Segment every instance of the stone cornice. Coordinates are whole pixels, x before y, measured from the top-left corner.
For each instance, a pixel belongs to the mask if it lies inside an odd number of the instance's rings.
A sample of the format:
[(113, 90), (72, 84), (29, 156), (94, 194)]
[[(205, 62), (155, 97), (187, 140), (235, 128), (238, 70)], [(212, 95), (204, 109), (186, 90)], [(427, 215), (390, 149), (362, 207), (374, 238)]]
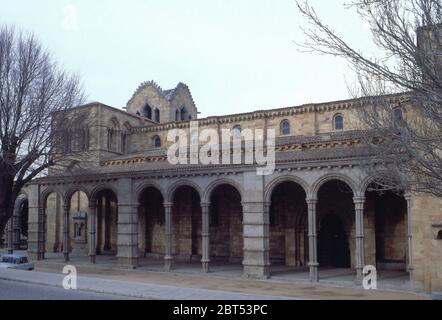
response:
[(313, 112), (320, 112), (344, 110), (360, 107), (376, 98), (383, 98), (392, 103), (401, 101), (404, 97), (403, 93), (402, 95), (393, 95), (381, 97), (370, 97), (337, 101), (322, 103), (314, 103), (268, 110), (259, 110), (251, 112), (220, 116), (211, 116), (206, 118), (189, 120), (189, 121), (177, 121), (152, 125), (150, 126), (134, 127), (130, 128), (132, 133), (147, 132), (155, 132), (173, 129), (180, 129), (189, 128), (192, 121), (197, 121), (200, 126), (206, 126), (212, 124), (220, 124), (233, 123), (252, 120), (270, 118), (276, 118), (290, 116), (295, 114), (299, 114)]
[[(118, 171), (106, 173), (97, 173), (91, 172), (74, 176), (55, 176), (35, 179), (31, 184), (50, 185), (79, 184), (78, 185), (86, 183), (99, 183), (115, 181), (121, 178), (144, 179), (155, 179), (176, 178), (206, 176), (220, 176), (237, 175), (246, 172), (255, 171), (258, 166), (254, 165), (189, 165), (158, 170), (152, 170), (140, 168), (140, 170), (133, 170), (126, 172)], [(275, 173), (302, 171), (307, 171), (338, 168), (337, 169), (360, 167), (362, 161), (365, 157), (356, 155), (352, 157), (348, 156), (337, 157), (333, 156), (328, 156), (324, 156), (315, 160), (280, 161), (276, 163)]]
[[(304, 151), (308, 150), (329, 149), (340, 147), (347, 147), (360, 144), (360, 141), (362, 136), (366, 137), (371, 134), (369, 131), (354, 131), (335, 132), (314, 136), (300, 136), (278, 137), (276, 141), (275, 148), (275, 152)], [(167, 161), (167, 152), (163, 149), (158, 150), (149, 150), (142, 154), (137, 154), (133, 155), (129, 154), (116, 158), (103, 160), (100, 164), (104, 166), (126, 165), (135, 164), (164, 161)], [(222, 153), (222, 149), (220, 145), (220, 154)], [(234, 152), (231, 149), (230, 153)]]

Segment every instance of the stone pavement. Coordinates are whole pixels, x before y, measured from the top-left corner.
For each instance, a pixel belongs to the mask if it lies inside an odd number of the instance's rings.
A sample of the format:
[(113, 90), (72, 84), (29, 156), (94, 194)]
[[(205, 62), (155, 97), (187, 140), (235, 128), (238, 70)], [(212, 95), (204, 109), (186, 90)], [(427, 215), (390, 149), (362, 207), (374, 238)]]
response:
[[(401, 285), (402, 281), (400, 276), (398, 283), (394, 283), (395, 277), (378, 281), (378, 289), (368, 291), (355, 286), (353, 274), (340, 274), (340, 270), (332, 270), (327, 273), (334, 276), (327, 280), (325, 271), (323, 271), (320, 283), (314, 286), (308, 280), (308, 273), (305, 279), (293, 276), (293, 274), (282, 274), (265, 280), (245, 279), (241, 273), (241, 269), (230, 265), (214, 267), (214, 271), (208, 274), (202, 274), (199, 264), (186, 264), (180, 265), (177, 261), (177, 270), (170, 272), (162, 271), (162, 261), (148, 260), (149, 264), (133, 270), (120, 267), (116, 264), (115, 257), (97, 256), (97, 264), (93, 265), (89, 264), (86, 258), (72, 256), (70, 264), (75, 265), (80, 276), (85, 278), (86, 283), (92, 279), (116, 280), (126, 282), (126, 288), (130, 287), (132, 283), (163, 286), (184, 289), (202, 289), (230, 294), (229, 299), (233, 299), (231, 293), (247, 295), (252, 299), (260, 299), (256, 297), (261, 295), (265, 299), (289, 298), (294, 299), (363, 299), (402, 300), (429, 299), (433, 298), (428, 294), (415, 292), (406, 286)], [(65, 264), (61, 256), (53, 255), (48, 255), (48, 259), (36, 262), (34, 270), (49, 273), (56, 273), (61, 278), (62, 269)], [(191, 294), (186, 298), (177, 297), (176, 299), (192, 299), (193, 291), (185, 291)], [(174, 299), (165, 295), (158, 296), (158, 299)], [(184, 292), (179, 291), (182, 296), (187, 296)], [(248, 299), (242, 296), (238, 299)], [(385, 283), (393, 286), (385, 285), (379, 285)], [(203, 296), (207, 299), (216, 299)], [(199, 299), (197, 294), (194, 299)]]
[[(105, 279), (99, 278), (78, 276), (77, 281), (77, 286), (78, 290), (101, 293), (113, 294), (138, 298), (149, 299), (180, 300), (265, 300), (274, 299), (278, 300), (285, 299), (294, 299), (288, 297), (238, 293), (225, 291), (201, 289), (197, 288), (188, 288), (166, 285), (140, 283), (128, 281)], [(62, 287), (64, 274), (60, 274), (34, 271), (33, 272), (17, 270), (4, 269), (0, 269), (0, 279), (5, 280), (36, 284), (57, 287)]]
[[(431, 297), (426, 294), (419, 294), (408, 291), (374, 290), (369, 291), (357, 288), (333, 287), (320, 285), (314, 286), (309, 283), (298, 283), (264, 280), (259, 280), (239, 278), (231, 278), (210, 276), (202, 274), (186, 274), (175, 272), (155, 272), (140, 270), (125, 270), (114, 268), (98, 268), (95, 266), (89, 266), (81, 265), (77, 267), (78, 273), (83, 276), (104, 279), (108, 279), (129, 282), (170, 286), (177, 288), (198, 289), (202, 289), (221, 292), (226, 292), (230, 295), (228, 299), (232, 299), (232, 293), (236, 293), (254, 296), (253, 299), (257, 296), (264, 296), (268, 299), (288, 298), (295, 299), (327, 299), (340, 300), (344, 299), (377, 300), (403, 300), (430, 299)], [(61, 274), (62, 266), (54, 264), (48, 264), (44, 266), (36, 266), (37, 271), (51, 272)], [(238, 298), (243, 299), (247, 298), (243, 296)], [(203, 298), (210, 299), (208, 295)], [(165, 299), (173, 299), (170, 296)], [(190, 296), (186, 299), (192, 299)]]

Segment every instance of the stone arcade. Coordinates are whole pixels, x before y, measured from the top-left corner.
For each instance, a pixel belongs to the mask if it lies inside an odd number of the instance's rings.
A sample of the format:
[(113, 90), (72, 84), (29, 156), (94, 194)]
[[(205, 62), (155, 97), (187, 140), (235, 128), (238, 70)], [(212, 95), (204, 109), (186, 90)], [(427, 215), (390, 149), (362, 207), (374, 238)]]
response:
[[(361, 142), (364, 131), (358, 122), (356, 109), (362, 105), (361, 100), (339, 101), (199, 119), (197, 109), (187, 86), (181, 83), (173, 90), (163, 90), (155, 82), (145, 82), (137, 89), (123, 111), (97, 102), (75, 108), (72, 112), (84, 114), (88, 120), (80, 124), (74, 132), (66, 132), (65, 152), (80, 151), (88, 158), (83, 164), (73, 160), (69, 168), (71, 173), (61, 173), (52, 168), (47, 177), (37, 179), (27, 186), (17, 203), (17, 212), (6, 235), (10, 248), (19, 246), (19, 216), (29, 214), (28, 255), (34, 260), (44, 259), (49, 253), (62, 252), (66, 261), (88, 255), (90, 263), (98, 263), (99, 256), (114, 256), (119, 265), (136, 268), (144, 261), (163, 261), (164, 270), (180, 269), (177, 263), (200, 264), (202, 272), (210, 272), (214, 262), (240, 265), (245, 276), (267, 278), (283, 270), (308, 270), (312, 282), (321, 281), (321, 271), (333, 268), (354, 270), (354, 277), (360, 282), (364, 265), (375, 265), (378, 270), (398, 270), (408, 274), (414, 288), (429, 291), (442, 289), (442, 199), (420, 194), (370, 191), (371, 179), (360, 165), (366, 154)], [(189, 131), (190, 121), (198, 121), (199, 128), (226, 129), (276, 129), (276, 168), (272, 175), (257, 175), (255, 165), (226, 165), (170, 164), (167, 160), (167, 131), (178, 128)], [(400, 109), (405, 119), (413, 116), (409, 108)], [(401, 97), (385, 97), (395, 104)]]

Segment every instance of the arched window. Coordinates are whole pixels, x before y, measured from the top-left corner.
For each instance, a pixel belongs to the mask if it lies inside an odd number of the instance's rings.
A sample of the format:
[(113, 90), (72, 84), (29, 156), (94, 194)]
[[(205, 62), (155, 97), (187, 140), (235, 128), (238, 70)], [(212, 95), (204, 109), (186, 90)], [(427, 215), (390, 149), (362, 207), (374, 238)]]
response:
[(147, 119), (152, 119), (152, 108), (147, 104), (146, 104), (143, 111), (144, 111), (143, 113), (144, 117), (149, 118)]
[(160, 121), (160, 112), (156, 107), (154, 114), (155, 118), (154, 120), (159, 123)]
[(333, 119), (333, 126), (334, 130), (343, 130), (344, 128), (344, 119), (342, 115), (340, 114), (336, 114)]
[(180, 120), (182, 121), (187, 120), (187, 109), (186, 111), (185, 107), (182, 107), (180, 111), (181, 115), (180, 116)]
[(178, 110), (176, 110), (175, 116), (175, 120), (178, 121), (180, 120), (180, 111)]
[(240, 125), (236, 125), (232, 128), (233, 134), (233, 138), (236, 139), (241, 139), (241, 127)]
[(153, 147), (156, 148), (160, 148), (161, 146), (161, 138), (159, 136), (155, 136), (153, 139)]
[(393, 122), (395, 126), (400, 124), (402, 123), (404, 119), (403, 117), (403, 113), (401, 109), (400, 108), (396, 108), (394, 109), (393, 110)]
[(120, 127), (118, 122), (115, 118), (110, 121), (108, 131), (108, 149), (112, 151), (120, 151), (120, 147), (118, 146), (119, 142), (119, 140), (117, 136), (120, 132)]
[(283, 120), (282, 122), (281, 120), (280, 129), (281, 135), (289, 135), (290, 133), (290, 124), (288, 120)]

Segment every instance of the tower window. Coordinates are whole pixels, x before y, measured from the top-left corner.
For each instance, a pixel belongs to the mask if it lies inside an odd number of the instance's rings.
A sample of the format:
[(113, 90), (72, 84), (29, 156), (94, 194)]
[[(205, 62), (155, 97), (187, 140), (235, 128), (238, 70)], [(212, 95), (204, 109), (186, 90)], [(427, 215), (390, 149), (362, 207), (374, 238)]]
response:
[(156, 108), (154, 114), (155, 118), (154, 120), (159, 123), (160, 121), (160, 111), (157, 109)]
[(180, 111), (181, 115), (180, 113), (180, 120), (182, 121), (187, 120), (187, 112), (185, 108), (183, 106)]
[(147, 103), (146, 106), (144, 108), (144, 116), (149, 119), (152, 119), (152, 109)]

